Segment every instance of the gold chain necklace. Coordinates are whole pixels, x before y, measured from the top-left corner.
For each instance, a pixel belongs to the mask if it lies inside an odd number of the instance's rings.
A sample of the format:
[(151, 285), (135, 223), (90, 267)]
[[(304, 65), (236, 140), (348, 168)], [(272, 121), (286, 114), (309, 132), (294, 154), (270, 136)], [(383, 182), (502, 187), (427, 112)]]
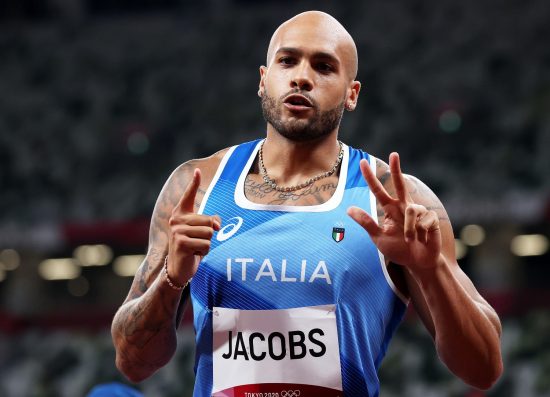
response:
[(342, 142), (338, 141), (340, 149), (338, 156), (336, 161), (331, 169), (325, 172), (319, 174), (311, 178), (300, 184), (294, 186), (284, 187), (278, 186), (274, 179), (270, 178), (267, 173), (264, 163), (263, 158), (263, 147), (265, 140), (261, 144), (259, 151), (259, 166), (261, 175), (265, 183), (275, 190), (281, 192), (290, 192), (302, 189), (311, 185), (316, 181), (333, 175), (341, 163), (344, 155), (344, 150)]

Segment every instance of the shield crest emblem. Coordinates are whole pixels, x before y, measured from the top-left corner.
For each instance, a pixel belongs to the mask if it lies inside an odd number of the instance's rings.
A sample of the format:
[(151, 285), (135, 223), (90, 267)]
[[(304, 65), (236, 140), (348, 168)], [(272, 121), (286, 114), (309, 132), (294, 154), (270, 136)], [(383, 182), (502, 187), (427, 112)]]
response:
[(337, 242), (343, 241), (345, 233), (345, 228), (333, 227), (332, 236), (333, 240)]

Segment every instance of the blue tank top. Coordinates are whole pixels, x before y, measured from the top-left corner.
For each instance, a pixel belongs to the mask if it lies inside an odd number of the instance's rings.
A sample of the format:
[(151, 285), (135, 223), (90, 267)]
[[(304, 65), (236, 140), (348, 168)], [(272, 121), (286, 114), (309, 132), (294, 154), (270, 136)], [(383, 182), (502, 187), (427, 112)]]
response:
[(375, 159), (366, 153), (345, 145), (338, 185), (332, 197), (324, 204), (311, 206), (267, 205), (253, 203), (244, 196), (244, 183), (256, 157), (261, 141), (257, 140), (230, 148), (222, 160), (202, 202), (199, 212), (211, 215), (218, 214), (222, 219), (222, 229), (213, 235), (209, 254), (204, 257), (191, 283), (191, 291), (196, 337), (195, 385), (194, 397), (212, 396), (213, 386), (213, 308), (226, 308), (246, 310), (275, 310), (308, 307), (331, 304), (335, 307), (343, 396), (379, 396), (379, 384), (377, 371), (392, 336), (404, 314), (407, 301), (394, 286), (386, 270), (383, 257), (372, 242), (367, 232), (345, 213), (349, 206), (358, 206), (376, 215), (376, 201), (361, 174), (359, 164), (361, 159), (367, 159), (375, 168)]

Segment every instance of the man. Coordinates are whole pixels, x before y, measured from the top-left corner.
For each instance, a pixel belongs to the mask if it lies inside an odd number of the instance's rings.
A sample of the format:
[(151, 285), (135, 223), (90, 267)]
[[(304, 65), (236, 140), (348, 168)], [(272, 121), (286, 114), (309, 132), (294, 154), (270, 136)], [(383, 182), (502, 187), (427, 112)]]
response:
[(127, 298), (113, 320), (112, 333), (117, 352), (117, 366), (131, 381), (143, 380), (168, 362), (176, 349), (176, 331), (183, 305), (183, 294), (190, 291), (197, 342), (195, 396), (377, 396), (379, 392), (377, 369), (410, 300), (433, 337), (441, 360), (464, 381), (483, 390), (490, 387), (502, 372), (500, 345), (501, 326), (497, 315), (457, 265), (451, 224), (440, 201), (420, 180), (401, 174), (398, 154), (392, 153), (388, 164), (336, 140), (343, 111), (355, 109), (361, 85), (356, 79), (358, 54), (352, 38), (336, 19), (322, 12), (305, 12), (280, 25), (270, 41), (266, 65), (260, 68), (259, 94), (267, 127), (267, 139), (234, 146), (208, 158), (187, 162), (174, 171), (161, 192), (152, 216), (149, 250)]

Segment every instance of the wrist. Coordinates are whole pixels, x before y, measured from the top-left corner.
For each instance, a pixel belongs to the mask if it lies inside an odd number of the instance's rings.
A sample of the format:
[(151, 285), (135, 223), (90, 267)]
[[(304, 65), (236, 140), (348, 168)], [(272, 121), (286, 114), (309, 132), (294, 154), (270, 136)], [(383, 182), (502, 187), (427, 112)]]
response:
[(163, 273), (164, 279), (164, 280), (171, 288), (172, 289), (176, 291), (181, 291), (186, 288), (191, 280), (192, 279), (188, 279), (185, 283), (181, 284), (182, 283), (178, 282), (173, 278), (169, 275), (168, 268), (168, 254), (165, 258), (163, 267), (161, 272)]
[(448, 264), (446, 259), (441, 253), (431, 266), (427, 266), (409, 267), (409, 271), (413, 276), (421, 285), (425, 285), (444, 275), (444, 270), (448, 268)]

